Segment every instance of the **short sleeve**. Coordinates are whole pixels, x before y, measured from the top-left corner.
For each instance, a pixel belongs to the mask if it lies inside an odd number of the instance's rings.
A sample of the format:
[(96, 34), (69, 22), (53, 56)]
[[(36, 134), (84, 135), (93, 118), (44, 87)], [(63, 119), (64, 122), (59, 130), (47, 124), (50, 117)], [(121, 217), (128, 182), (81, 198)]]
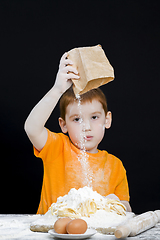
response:
[(51, 131), (47, 129), (48, 135), (47, 140), (45, 145), (41, 151), (39, 151), (33, 146), (34, 151), (34, 155), (39, 158), (40, 158), (44, 161), (48, 160), (53, 159), (54, 156), (54, 159), (57, 158), (60, 153), (62, 149), (63, 142), (61, 137), (60, 134), (52, 132)]

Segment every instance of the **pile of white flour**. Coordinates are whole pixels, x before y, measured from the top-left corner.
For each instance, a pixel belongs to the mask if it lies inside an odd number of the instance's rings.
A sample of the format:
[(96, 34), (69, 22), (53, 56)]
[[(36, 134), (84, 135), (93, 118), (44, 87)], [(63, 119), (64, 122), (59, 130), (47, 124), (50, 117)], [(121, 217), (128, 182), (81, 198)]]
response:
[[(90, 217), (80, 217), (83, 219), (87, 222), (89, 228), (93, 228), (97, 230), (98, 232), (108, 234), (114, 234), (115, 228), (119, 225), (125, 222), (130, 218), (134, 217), (134, 213), (130, 213), (126, 212), (126, 216), (122, 215), (118, 215), (117, 213), (113, 212), (108, 212), (104, 210), (97, 210), (96, 213), (90, 215)], [(55, 207), (58, 207), (60, 202), (66, 203), (68, 208), (69, 207), (76, 208), (79, 204), (87, 200), (88, 199), (93, 200), (93, 198), (96, 203), (98, 207), (98, 205), (104, 206), (102, 205), (105, 204), (106, 199), (95, 191), (88, 187), (84, 187), (77, 190), (73, 188), (70, 191), (67, 195), (58, 198), (56, 204), (55, 202)], [(46, 232), (49, 228), (53, 228), (55, 221), (59, 218), (55, 215), (52, 215), (50, 208), (47, 213), (35, 222), (32, 225), (34, 231), (38, 230), (39, 231), (45, 231), (45, 226), (46, 228)]]

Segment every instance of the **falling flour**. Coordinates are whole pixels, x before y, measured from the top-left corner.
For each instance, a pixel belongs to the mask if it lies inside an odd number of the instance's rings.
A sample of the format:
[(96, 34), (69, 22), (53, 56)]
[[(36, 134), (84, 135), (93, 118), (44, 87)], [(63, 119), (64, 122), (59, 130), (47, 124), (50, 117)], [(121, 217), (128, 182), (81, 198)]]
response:
[[(83, 131), (81, 131), (80, 142), (80, 147), (81, 151), (79, 155), (78, 156), (78, 161), (80, 161), (82, 169), (83, 175), (84, 173), (83, 184), (84, 186), (88, 186), (88, 187), (92, 188), (93, 174), (92, 170), (90, 168), (88, 158), (89, 157), (86, 151), (85, 145), (85, 141)], [(82, 116), (82, 110), (81, 99), (80, 95), (76, 95), (76, 99), (78, 100), (78, 108), (80, 116)], [(80, 122), (83, 129), (83, 127), (85, 128), (83, 121), (83, 119), (80, 120)]]

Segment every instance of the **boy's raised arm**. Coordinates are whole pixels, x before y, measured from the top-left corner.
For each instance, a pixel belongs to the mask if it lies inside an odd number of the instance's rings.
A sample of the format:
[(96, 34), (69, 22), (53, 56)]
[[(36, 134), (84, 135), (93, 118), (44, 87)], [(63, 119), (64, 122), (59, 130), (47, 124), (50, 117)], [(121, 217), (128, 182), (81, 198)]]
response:
[(24, 127), (27, 134), (30, 140), (35, 147), (36, 149), (40, 151), (44, 146), (47, 140), (47, 131), (45, 127), (44, 127), (46, 122), (54, 109), (57, 103), (61, 96), (72, 84), (71, 78), (78, 79), (79, 79), (78, 73), (76, 69), (71, 66), (73, 64), (71, 60), (67, 59), (67, 53), (65, 53), (62, 57), (60, 61), (59, 70), (57, 74), (56, 80), (54, 85), (50, 90), (38, 103), (32, 110), (25, 122), (25, 126)]

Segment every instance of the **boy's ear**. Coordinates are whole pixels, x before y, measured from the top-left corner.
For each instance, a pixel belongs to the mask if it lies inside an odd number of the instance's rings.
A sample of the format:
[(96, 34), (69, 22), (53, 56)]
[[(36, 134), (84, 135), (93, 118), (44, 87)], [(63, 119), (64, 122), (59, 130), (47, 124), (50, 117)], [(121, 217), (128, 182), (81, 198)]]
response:
[(109, 111), (108, 110), (106, 117), (106, 121), (105, 128), (108, 129), (111, 127), (112, 117), (112, 113)]
[(66, 123), (64, 119), (60, 117), (59, 118), (59, 124), (63, 133), (67, 133), (68, 130), (67, 129)]

